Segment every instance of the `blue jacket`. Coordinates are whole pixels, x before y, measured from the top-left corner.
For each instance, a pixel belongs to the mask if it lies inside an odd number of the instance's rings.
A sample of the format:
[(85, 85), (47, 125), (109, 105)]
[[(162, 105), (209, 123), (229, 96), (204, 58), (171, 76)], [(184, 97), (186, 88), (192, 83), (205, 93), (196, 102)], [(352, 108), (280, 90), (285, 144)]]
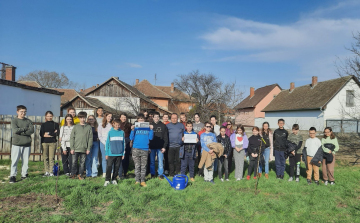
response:
[(186, 134), (196, 134), (199, 141), (197, 142), (199, 143), (184, 143), (182, 140), (180, 144), (181, 145), (180, 149), (179, 154), (180, 159), (184, 159), (185, 153), (185, 148), (187, 151), (187, 147), (191, 147), (192, 153), (193, 160), (194, 159), (196, 159), (196, 154), (198, 145), (200, 144), (200, 139), (198, 134), (197, 136), (197, 133), (193, 131), (190, 133), (189, 133), (186, 131), (185, 130), (184, 135)]
[(116, 130), (113, 128), (112, 127), (108, 134), (105, 147), (105, 155), (108, 156), (124, 156), (125, 152), (125, 146), (126, 148), (125, 140), (125, 136), (124, 131), (123, 131), (120, 129)]
[(180, 147), (180, 143), (182, 140), (182, 136), (185, 129), (183, 124), (179, 122), (175, 123), (177, 124), (170, 123), (165, 126), (168, 128), (169, 140), (169, 147)]
[(133, 142), (133, 148), (144, 150), (148, 150), (149, 148), (149, 143), (153, 138), (153, 130), (152, 130), (149, 128), (136, 128), (130, 132), (130, 140), (134, 141)]
[(201, 154), (204, 150), (208, 152), (211, 150), (207, 147), (207, 144), (209, 144), (213, 142), (217, 142), (216, 135), (213, 133), (212, 132), (208, 133), (204, 132), (205, 133), (202, 133), (200, 138), (202, 150), (201, 149)]

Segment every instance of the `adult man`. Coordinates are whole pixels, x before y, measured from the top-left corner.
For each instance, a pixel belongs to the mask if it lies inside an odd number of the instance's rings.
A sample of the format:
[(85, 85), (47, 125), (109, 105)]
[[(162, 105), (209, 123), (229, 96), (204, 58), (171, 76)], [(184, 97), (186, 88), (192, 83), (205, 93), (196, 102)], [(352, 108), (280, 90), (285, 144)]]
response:
[(171, 121), (172, 122), (167, 125), (169, 136), (169, 149), (168, 153), (169, 171), (169, 176), (172, 177), (180, 172), (180, 160), (179, 155), (180, 145), (182, 138), (183, 133), (185, 129), (183, 124), (178, 122), (178, 115), (175, 113), (171, 115)]
[(119, 173), (120, 179), (122, 176), (122, 172), (125, 178), (126, 178), (128, 170), (129, 164), (129, 160), (131, 151), (130, 142), (130, 138), (131, 128), (132, 124), (127, 121), (127, 115), (126, 113), (122, 113), (120, 116), (120, 121), (121, 121), (120, 125), (120, 129), (124, 131), (125, 137), (125, 141), (126, 145), (125, 150), (125, 156), (123, 160), (122, 161), (122, 165), (120, 166)]
[(194, 117), (194, 121), (195, 121), (193, 124), (193, 130), (197, 133), (202, 129), (204, 128), (204, 124), (200, 122), (200, 117), (199, 113), (195, 113)]
[(98, 107), (96, 112), (97, 114), (96, 120), (97, 120), (98, 125), (101, 125), (102, 124), (104, 111), (102, 107)]
[(216, 124), (217, 122), (216, 116), (214, 115), (213, 114), (210, 118), (211, 124), (212, 124), (214, 128), (214, 132), (217, 137), (220, 133), (220, 126)]
[(153, 115), (153, 122), (151, 122), (151, 125), (153, 125), (153, 130), (154, 134), (153, 138), (150, 142), (149, 146), (151, 150), (150, 157), (150, 169), (151, 177), (154, 178), (156, 173), (155, 166), (155, 158), (157, 155), (158, 167), (158, 175), (159, 179), (163, 179), (162, 175), (164, 170), (163, 166), (163, 162), (164, 154), (166, 150), (168, 143), (168, 130), (165, 124), (163, 124), (160, 120), (159, 122), (160, 116), (159, 112), (154, 112)]

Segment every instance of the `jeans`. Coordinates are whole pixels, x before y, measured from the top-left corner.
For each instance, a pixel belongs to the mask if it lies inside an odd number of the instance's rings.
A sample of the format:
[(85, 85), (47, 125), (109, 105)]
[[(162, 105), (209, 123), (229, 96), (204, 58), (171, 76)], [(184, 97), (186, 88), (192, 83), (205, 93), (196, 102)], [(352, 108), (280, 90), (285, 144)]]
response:
[(265, 173), (268, 174), (269, 172), (269, 165), (270, 151), (270, 147), (267, 148), (266, 147), (263, 153), (263, 155), (265, 162), (261, 164), (259, 166), (259, 173), (262, 173), (263, 166), (262, 164), (264, 164), (265, 169)]
[(190, 178), (194, 178), (194, 171), (195, 159), (193, 157), (192, 151), (188, 152), (189, 151), (185, 151), (184, 157), (185, 158), (181, 159), (181, 174), (186, 175), (186, 170), (188, 167), (189, 171)]
[(151, 149), (150, 160), (150, 171), (151, 175), (155, 175), (156, 172), (155, 167), (155, 158), (157, 155), (158, 167), (158, 176), (162, 175), (164, 171), (163, 164), (164, 155), (161, 151), (161, 149)]
[(100, 148), (102, 159), (100, 162), (101, 162), (102, 169), (103, 173), (106, 173), (107, 162), (106, 161), (105, 146), (104, 144), (100, 142)]
[(125, 152), (125, 156), (121, 163), (119, 170), (119, 176), (123, 176), (122, 175), (123, 172), (125, 177), (126, 176), (128, 171), (130, 158), (131, 149), (130, 144), (130, 140), (129, 138), (125, 138), (126, 145)]
[(258, 160), (256, 159), (250, 159), (248, 170), (248, 176), (252, 176), (251, 175), (254, 170), (254, 177), (258, 176), (257, 175), (257, 171), (258, 167), (257, 168), (258, 162)]
[(218, 175), (219, 179), (222, 179), (222, 167), (224, 167), (225, 173), (225, 179), (229, 179), (228, 158), (226, 158), (223, 156), (221, 156), (218, 160)]
[(79, 160), (79, 175), (83, 175), (85, 169), (86, 153), (76, 152), (72, 155), (72, 174), (74, 177), (77, 173), (78, 169), (78, 158)]
[(20, 159), (21, 157), (22, 163), (22, 171), (21, 173), (22, 177), (26, 177), (26, 176), (28, 169), (28, 164), (30, 153), (30, 147), (28, 147), (12, 145), (11, 154), (11, 171), (10, 176), (16, 176), (17, 174), (17, 166), (18, 162)]
[(69, 174), (71, 173), (72, 165), (72, 156), (70, 152), (71, 151), (70, 147), (66, 147), (66, 154), (67, 155), (63, 154), (63, 149), (61, 149), (61, 157), (63, 165), (63, 170), (65, 174)]
[(286, 162), (285, 157), (284, 151), (281, 151), (275, 150), (275, 159), (276, 171), (276, 175), (278, 176), (282, 176), (284, 175), (285, 167)]
[(98, 157), (99, 145), (99, 141), (93, 141), (93, 146), (92, 146), (89, 154), (87, 155), (86, 160), (86, 176), (89, 177), (96, 177), (98, 174), (97, 163), (98, 165)]
[(169, 150), (168, 154), (169, 156), (168, 160), (169, 162), (169, 176), (173, 176), (179, 173), (180, 173), (180, 162), (179, 153), (180, 147), (170, 147)]

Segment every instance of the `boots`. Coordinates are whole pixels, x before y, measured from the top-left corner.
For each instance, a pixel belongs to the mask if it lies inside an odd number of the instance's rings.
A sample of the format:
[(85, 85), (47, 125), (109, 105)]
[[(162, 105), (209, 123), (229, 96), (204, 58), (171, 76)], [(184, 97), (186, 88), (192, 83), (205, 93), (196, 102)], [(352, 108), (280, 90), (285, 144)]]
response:
[(267, 173), (265, 173), (265, 178), (268, 179), (269, 179), (269, 177)]
[(257, 177), (258, 175), (258, 178), (261, 178), (262, 174), (263, 173), (258, 173)]

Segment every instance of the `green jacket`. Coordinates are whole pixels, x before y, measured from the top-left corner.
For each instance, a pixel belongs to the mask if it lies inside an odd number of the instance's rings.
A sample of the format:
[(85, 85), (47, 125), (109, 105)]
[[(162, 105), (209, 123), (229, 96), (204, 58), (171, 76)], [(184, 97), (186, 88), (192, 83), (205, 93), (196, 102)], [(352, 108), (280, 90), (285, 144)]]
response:
[(296, 154), (302, 154), (305, 143), (303, 140), (303, 138), (299, 133), (296, 135), (293, 133), (291, 133), (290, 135), (289, 133), (288, 140), (289, 141), (296, 144), (297, 146), (302, 140), (302, 144), (301, 147), (297, 150)]
[(71, 130), (70, 143), (70, 148), (76, 152), (85, 153), (87, 149), (89, 152), (93, 144), (93, 137), (92, 128), (89, 124), (81, 125), (79, 124), (74, 126), (72, 132)]
[(324, 144), (329, 143), (334, 144), (335, 146), (335, 148), (333, 152), (331, 153), (335, 154), (339, 149), (339, 146), (338, 141), (336, 137), (333, 139), (332, 139), (329, 137), (325, 138), (323, 138), (321, 139), (322, 147), (322, 148), (325, 153), (329, 153), (330, 150), (324, 147)]
[(32, 141), (31, 136), (34, 132), (34, 127), (32, 121), (26, 118), (22, 119), (16, 117), (11, 121), (12, 135), (12, 145), (29, 147), (30, 146)]

